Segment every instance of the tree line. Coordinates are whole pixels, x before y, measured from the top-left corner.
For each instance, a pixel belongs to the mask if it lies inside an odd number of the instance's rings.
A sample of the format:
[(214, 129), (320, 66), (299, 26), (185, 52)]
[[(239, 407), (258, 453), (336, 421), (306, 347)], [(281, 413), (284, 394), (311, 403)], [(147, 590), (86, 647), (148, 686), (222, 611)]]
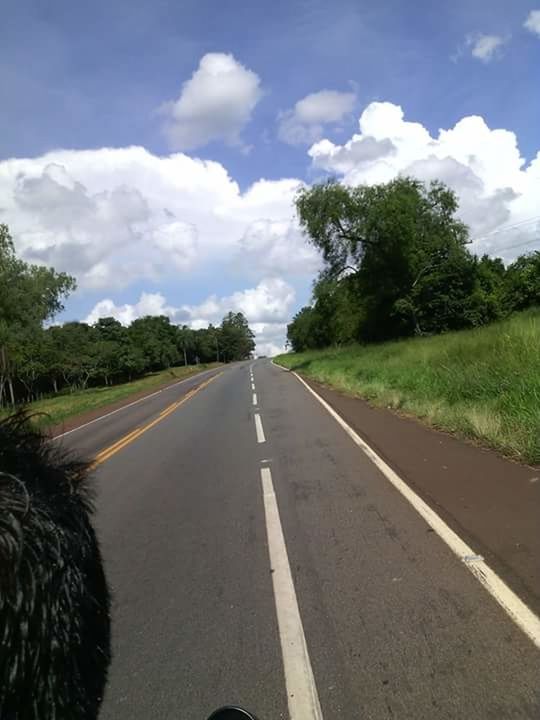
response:
[(502, 318), (511, 313), (540, 303), (540, 251), (521, 256), (507, 267), (501, 259), (485, 255), (479, 258), (469, 251), (469, 228), (456, 217), (458, 202), (453, 191), (438, 180), (427, 184), (412, 178), (401, 177), (388, 183), (369, 186), (347, 187), (332, 180), (301, 190), (295, 201), (300, 224), (308, 239), (322, 254), (323, 268), (314, 284), (311, 304), (301, 309), (288, 326), (287, 337), (293, 351), (358, 342), (377, 342), (415, 335), (426, 335), (479, 326)]
[(63, 309), (63, 303), (76, 286), (74, 278), (49, 268), (28, 264), (17, 257), (7, 225), (0, 225), (0, 406), (30, 401), (47, 394), (84, 389), (90, 386), (109, 385), (131, 380), (141, 375), (179, 365), (188, 365), (218, 361), (227, 362), (249, 358), (255, 347), (254, 336), (243, 313), (228, 312), (220, 325), (195, 330), (185, 325), (174, 325), (167, 316), (149, 316), (134, 320), (127, 328), (113, 317), (102, 318), (92, 325), (82, 322), (67, 322), (61, 325), (44, 325)]

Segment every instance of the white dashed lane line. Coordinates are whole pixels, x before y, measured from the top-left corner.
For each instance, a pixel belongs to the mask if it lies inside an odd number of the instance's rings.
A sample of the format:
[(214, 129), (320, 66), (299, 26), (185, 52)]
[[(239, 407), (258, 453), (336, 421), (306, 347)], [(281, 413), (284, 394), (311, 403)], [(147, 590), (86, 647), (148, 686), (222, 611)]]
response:
[(270, 468), (264, 467), (260, 469), (264, 502), (265, 515), (273, 588), (282, 654), (290, 720), (322, 720), (322, 714), (317, 690), (313, 674), (288, 557)]
[(262, 423), (259, 413), (255, 413), (254, 417), (256, 430), (257, 440), (259, 444), (266, 442), (266, 440)]

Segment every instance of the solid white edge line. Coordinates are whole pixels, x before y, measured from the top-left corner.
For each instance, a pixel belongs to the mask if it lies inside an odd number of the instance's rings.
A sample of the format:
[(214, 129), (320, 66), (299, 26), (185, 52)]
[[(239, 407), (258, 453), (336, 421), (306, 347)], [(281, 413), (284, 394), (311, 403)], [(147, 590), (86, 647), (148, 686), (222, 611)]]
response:
[(259, 444), (266, 442), (266, 439), (264, 433), (262, 422), (259, 414), (255, 413), (254, 417), (256, 430), (257, 440)]
[(271, 362), (271, 364), (283, 371), (287, 372), (291, 372), (289, 369), (277, 363), (272, 359)]
[(85, 428), (91, 425), (137, 404), (147, 400), (163, 392), (173, 388), (180, 384), (184, 383), (196, 377), (201, 377), (214, 371), (212, 370), (208, 370), (181, 380), (165, 388), (163, 388), (123, 406), (98, 417), (81, 425), (53, 437), (52, 440), (56, 440)]
[(253, 406), (257, 406), (257, 394), (253, 392), (252, 401)]
[(427, 523), (458, 557), (506, 612), (509, 616), (524, 632), (539, 649), (540, 647), (540, 619), (507, 585), (485, 562), (482, 558), (449, 527), (436, 512), (415, 493), (397, 474), (346, 422), (300, 375), (292, 373), (329, 413), (376, 466), (386, 478), (408, 501)]
[(291, 571), (270, 469), (265, 467), (260, 469), (262, 485), (268, 544), (274, 594), (287, 694), (287, 698), (290, 720), (322, 720), (322, 714), (303, 628)]

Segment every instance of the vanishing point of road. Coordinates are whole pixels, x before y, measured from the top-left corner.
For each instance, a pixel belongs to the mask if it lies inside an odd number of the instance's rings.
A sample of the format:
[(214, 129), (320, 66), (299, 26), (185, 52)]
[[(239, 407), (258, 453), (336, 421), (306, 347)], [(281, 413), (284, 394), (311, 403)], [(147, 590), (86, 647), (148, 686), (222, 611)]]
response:
[(243, 704), (262, 720), (468, 719), (540, 718), (540, 651), (469, 569), (312, 394), (292, 375), (263, 360), (237, 364), (189, 378), (58, 438), (58, 442), (94, 458), (98, 494), (96, 523), (113, 592), (114, 655), (102, 720), (203, 720), (221, 703)]

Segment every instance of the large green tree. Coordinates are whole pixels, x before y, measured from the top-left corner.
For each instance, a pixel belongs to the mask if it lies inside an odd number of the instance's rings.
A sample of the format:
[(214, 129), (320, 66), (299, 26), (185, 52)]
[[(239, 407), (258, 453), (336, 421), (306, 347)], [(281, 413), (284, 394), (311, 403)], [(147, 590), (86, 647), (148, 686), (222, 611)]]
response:
[(331, 181), (302, 189), (297, 196), (296, 205), (300, 223), (311, 242), (320, 250), (325, 264), (321, 279), (340, 283), (347, 277), (350, 300), (358, 317), (362, 317), (360, 333), (368, 339), (380, 339), (413, 333), (434, 332), (467, 324), (466, 301), (475, 285), (474, 259), (467, 250), (468, 231), (465, 225), (456, 218), (457, 202), (455, 194), (439, 181), (426, 185), (412, 178), (399, 178), (386, 184), (350, 187)]
[(76, 286), (74, 278), (64, 273), (59, 273), (51, 268), (28, 264), (16, 256), (12, 238), (6, 225), (0, 225), (0, 405), (4, 403), (6, 385), (8, 389), (10, 402), (15, 402), (13, 381), (17, 374), (17, 364), (25, 361), (23, 356), (31, 354), (29, 347), (21, 348), (23, 337), (25, 346), (32, 343), (32, 338), (37, 338), (38, 332), (44, 322), (50, 319), (63, 309), (63, 300)]
[(250, 357), (255, 348), (254, 335), (250, 328), (246, 317), (240, 312), (235, 313), (229, 312), (223, 319), (220, 329), (219, 336), (220, 347), (222, 359), (227, 362), (246, 359)]
[(195, 342), (195, 331), (185, 325), (176, 327), (176, 343), (177, 349), (183, 361), (184, 365), (187, 365), (194, 362)]
[(207, 328), (202, 328), (194, 331), (194, 345), (193, 349), (194, 355), (194, 362), (198, 363), (200, 362), (205, 363), (219, 360), (219, 329), (211, 325)]
[(504, 294), (506, 303), (514, 310), (522, 310), (534, 305), (540, 305), (540, 251), (537, 251), (520, 257), (509, 266), (506, 273)]
[[(98, 345), (97, 352), (99, 359), (97, 373), (103, 380), (106, 385), (111, 384), (122, 377), (131, 375), (133, 371), (128, 365), (128, 359), (132, 357), (135, 348), (127, 329), (119, 321), (112, 317), (99, 318), (94, 325), (95, 338)], [(144, 362), (142, 352), (139, 352), (140, 364), (141, 369)]]
[(144, 355), (146, 370), (157, 370), (169, 367), (177, 363), (179, 357), (176, 334), (176, 327), (170, 323), (170, 319), (165, 316), (147, 316), (133, 321), (129, 328), (129, 335), (132, 342)]
[(89, 382), (100, 375), (100, 365), (101, 361), (100, 352), (100, 346), (95, 328), (85, 323), (73, 321), (66, 323), (56, 330), (57, 341), (60, 345), (60, 355), (63, 381), (72, 391), (84, 389), (88, 386)]
[(331, 345), (339, 345), (352, 343), (358, 339), (363, 320), (363, 307), (359, 300), (355, 276), (344, 277), (340, 281), (329, 279), (323, 275), (313, 286), (313, 305), (302, 308), (287, 327), (287, 337), (293, 351), (300, 351), (311, 348), (319, 348)]
[[(314, 309), (310, 306), (306, 306), (294, 315), (292, 322), (287, 327), (287, 338), (293, 352), (302, 352), (319, 346), (316, 337), (316, 314)], [(324, 344), (327, 344), (326, 338)]]

